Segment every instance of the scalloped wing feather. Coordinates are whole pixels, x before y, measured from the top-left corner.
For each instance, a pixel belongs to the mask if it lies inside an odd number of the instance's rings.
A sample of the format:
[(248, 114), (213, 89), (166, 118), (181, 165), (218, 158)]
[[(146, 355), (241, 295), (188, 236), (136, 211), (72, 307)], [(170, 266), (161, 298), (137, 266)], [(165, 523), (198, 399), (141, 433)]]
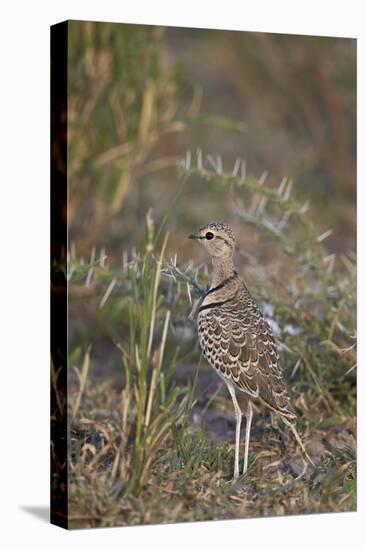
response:
[(232, 382), (238, 389), (246, 393), (253, 398), (258, 398), (270, 408), (291, 421), (295, 420), (296, 415), (287, 392), (279, 362), (279, 357), (274, 339), (268, 324), (252, 299), (241, 300), (234, 304), (222, 305), (202, 312), (198, 317), (198, 330), (202, 349), (208, 361), (221, 377)]

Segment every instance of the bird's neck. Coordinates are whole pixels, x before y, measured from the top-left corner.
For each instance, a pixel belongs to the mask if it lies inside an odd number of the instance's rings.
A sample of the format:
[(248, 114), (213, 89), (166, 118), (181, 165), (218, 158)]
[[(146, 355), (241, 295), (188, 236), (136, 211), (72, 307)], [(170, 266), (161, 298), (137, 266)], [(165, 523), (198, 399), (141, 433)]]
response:
[(215, 287), (219, 285), (226, 279), (233, 276), (235, 271), (235, 267), (234, 265), (232, 256), (218, 257), (212, 257), (213, 270), (212, 277), (211, 288)]

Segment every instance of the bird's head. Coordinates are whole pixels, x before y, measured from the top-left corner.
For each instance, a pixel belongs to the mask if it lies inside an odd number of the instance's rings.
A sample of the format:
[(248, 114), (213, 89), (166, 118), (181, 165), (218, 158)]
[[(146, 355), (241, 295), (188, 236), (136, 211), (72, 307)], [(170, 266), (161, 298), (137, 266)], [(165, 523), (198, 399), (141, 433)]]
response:
[(201, 227), (197, 233), (189, 235), (189, 238), (199, 240), (205, 247), (211, 256), (218, 258), (231, 257), (233, 254), (235, 246), (235, 238), (232, 230), (226, 223), (211, 223)]

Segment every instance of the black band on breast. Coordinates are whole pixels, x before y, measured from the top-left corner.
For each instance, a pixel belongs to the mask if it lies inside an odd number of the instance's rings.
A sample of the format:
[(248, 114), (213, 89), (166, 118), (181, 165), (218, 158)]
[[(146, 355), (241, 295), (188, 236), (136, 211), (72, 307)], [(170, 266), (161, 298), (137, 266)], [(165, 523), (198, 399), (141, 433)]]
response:
[(214, 302), (200, 307), (198, 313), (199, 313), (207, 309), (215, 308), (216, 307), (221, 306), (235, 299), (235, 294), (234, 296), (226, 300), (218, 302)]
[(227, 278), (218, 285), (215, 287), (207, 291), (207, 292), (205, 295), (205, 297), (214, 292), (223, 288), (224, 287), (230, 282), (236, 278), (238, 274), (236, 273), (238, 272), (234, 271), (233, 275)]

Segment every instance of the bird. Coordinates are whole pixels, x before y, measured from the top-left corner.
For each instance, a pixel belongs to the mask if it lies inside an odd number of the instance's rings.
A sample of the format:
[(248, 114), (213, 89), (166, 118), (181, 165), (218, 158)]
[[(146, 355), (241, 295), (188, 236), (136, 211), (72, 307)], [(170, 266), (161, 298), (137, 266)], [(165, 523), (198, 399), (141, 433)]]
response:
[(252, 401), (258, 401), (267, 408), (278, 414), (285, 424), (289, 426), (297, 442), (308, 461), (313, 464), (302, 442), (295, 425), (297, 416), (287, 390), (282, 370), (278, 350), (270, 326), (244, 282), (240, 277), (234, 265), (235, 236), (228, 224), (220, 222), (214, 222), (202, 226), (197, 233), (189, 235), (189, 238), (199, 241), (211, 256), (213, 266), (211, 284), (198, 305), (197, 324), (199, 340), (204, 356), (226, 385), (233, 401), (236, 422), (235, 439), (234, 480), (239, 477), (239, 452), (242, 412), (237, 399), (237, 391), (245, 394), (247, 403), (245, 408), (246, 424), (244, 450), (243, 474), (247, 473), (250, 435), (253, 413)]

